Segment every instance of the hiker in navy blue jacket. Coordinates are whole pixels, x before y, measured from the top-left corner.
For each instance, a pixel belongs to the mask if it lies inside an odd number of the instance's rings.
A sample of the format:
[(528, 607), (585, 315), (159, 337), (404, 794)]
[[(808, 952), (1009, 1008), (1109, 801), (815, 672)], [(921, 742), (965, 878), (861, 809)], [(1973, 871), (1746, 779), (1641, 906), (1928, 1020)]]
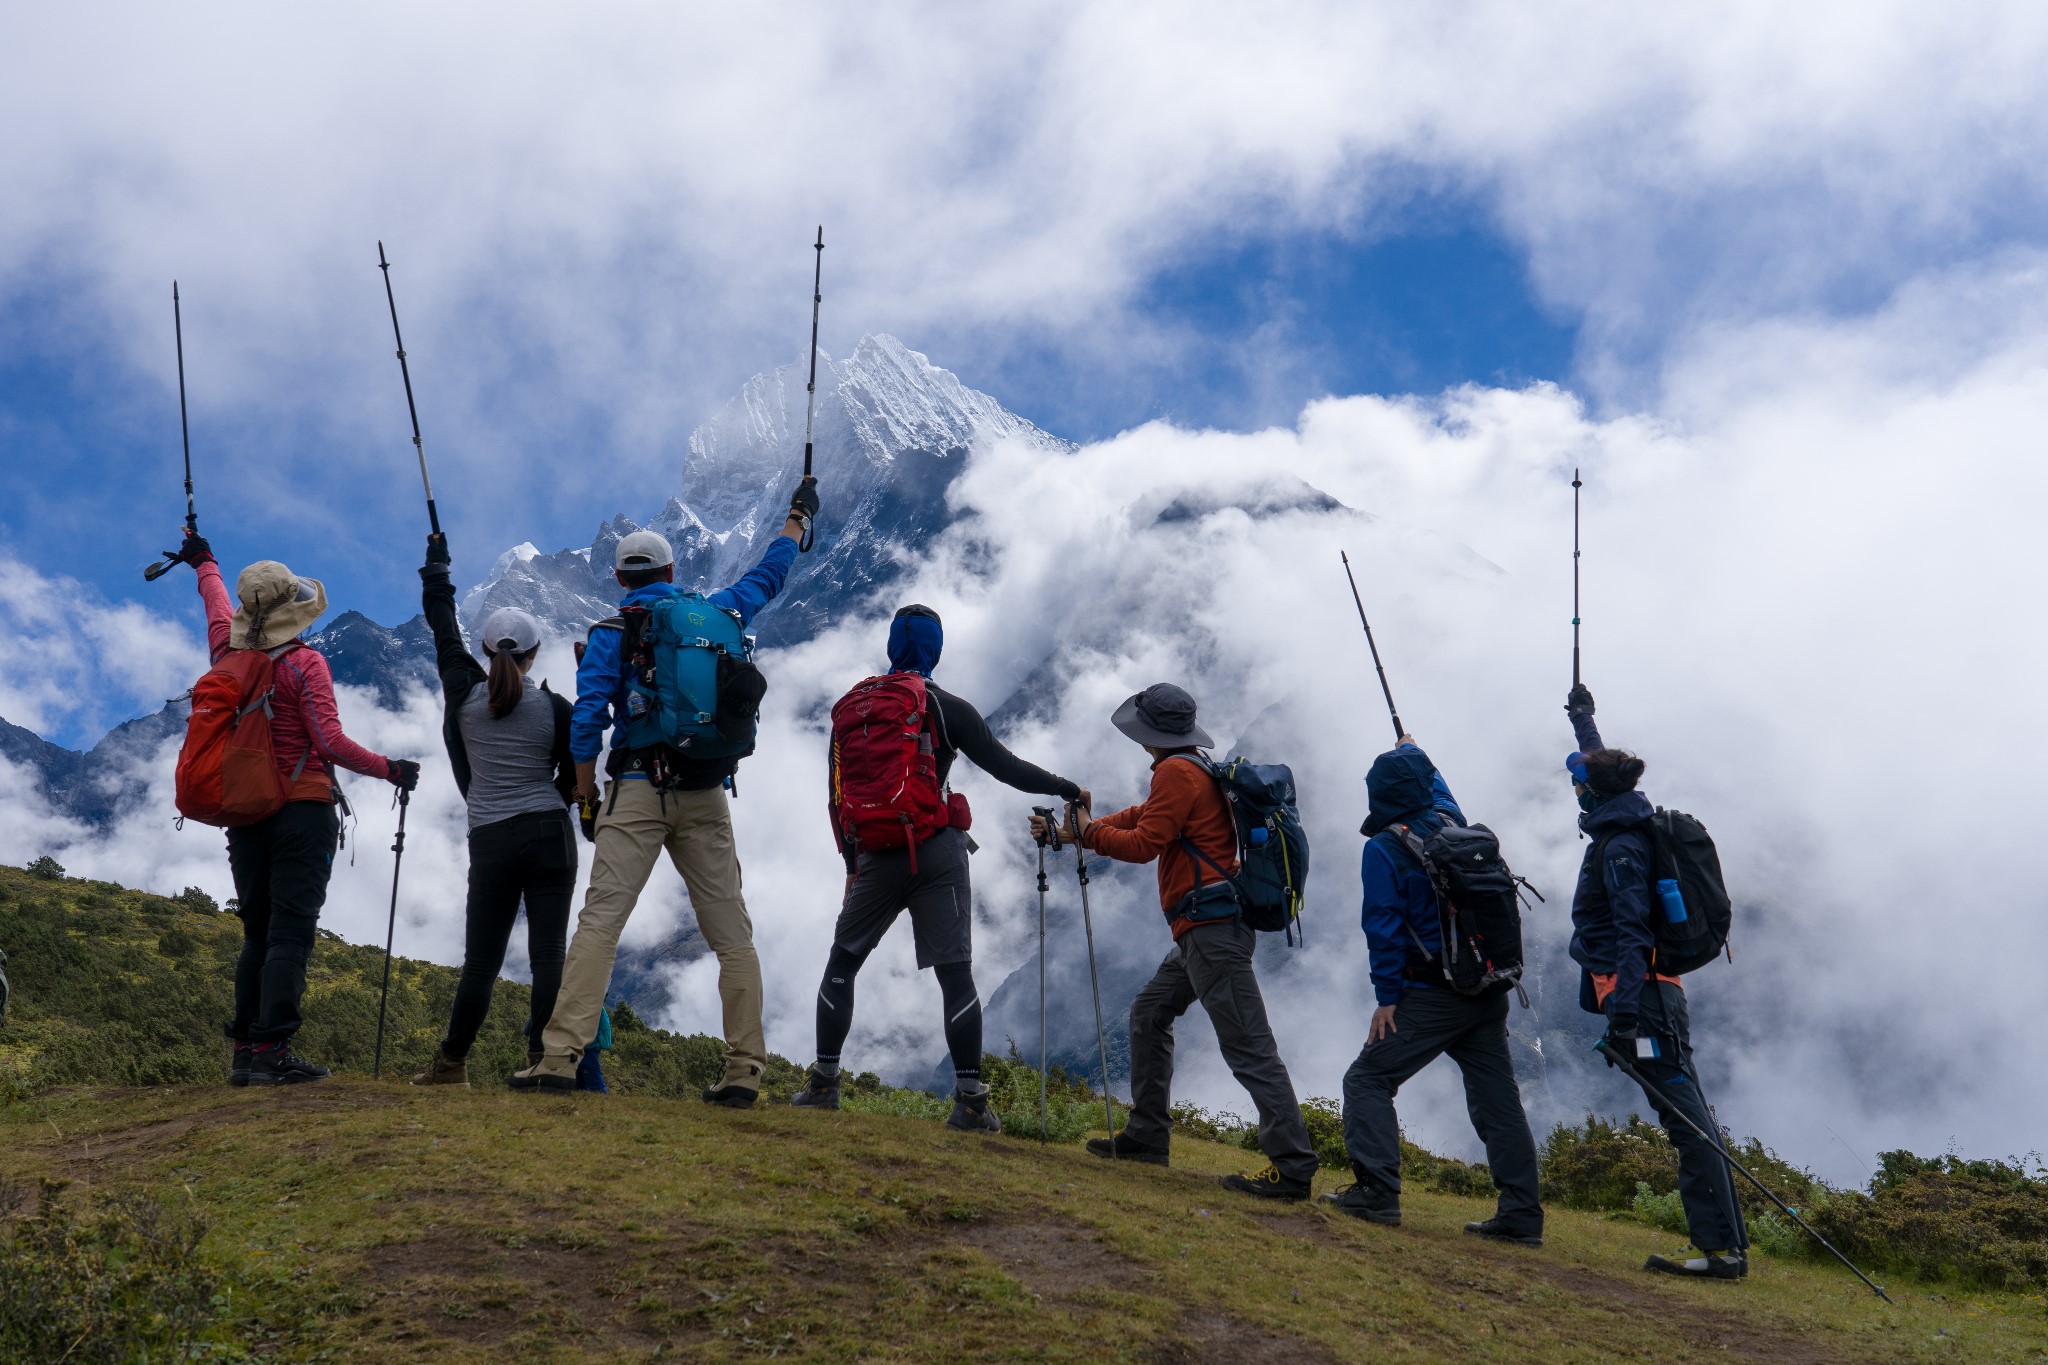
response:
[[(578, 670), (578, 697), (571, 716), (569, 748), (575, 764), (576, 798), (587, 807), (597, 803), (596, 761), (610, 729), (609, 789), (594, 818), (592, 874), (537, 1063), (509, 1078), (512, 1089), (572, 1090), (581, 1054), (597, 1034), (620, 935), (658, 858), (665, 852), (685, 882), (698, 930), (717, 957), (726, 1049), (723, 1077), (702, 1093), (707, 1102), (740, 1109), (755, 1103), (766, 1064), (762, 975), (744, 899), (727, 791), (738, 759), (690, 757), (668, 743), (630, 745), (631, 705), (623, 616), (593, 625)], [(819, 505), (814, 482), (807, 477), (797, 490), (781, 534), (741, 580), (705, 598), (710, 607), (732, 612), (743, 628), (781, 589)], [(643, 529), (622, 537), (615, 551), (616, 579), (626, 591), (621, 608), (648, 606), (675, 593), (673, 549), (661, 535)]]
[(1677, 1116), (1681, 1112), (1702, 1130), (1715, 1133), (1717, 1124), (1700, 1090), (1689, 1033), (1689, 1015), (1680, 980), (1655, 970), (1655, 863), (1650, 800), (1635, 788), (1646, 764), (1632, 754), (1605, 746), (1594, 721), (1594, 696), (1581, 684), (1573, 685), (1566, 704), (1579, 748), (1566, 759), (1582, 811), (1578, 824), (1589, 840), (1575, 891), (1570, 955), (1582, 967), (1581, 1006), (1609, 1020), (1599, 1048), (1630, 1063), (1678, 1154), (1680, 1194), (1693, 1244), (1702, 1254), (1685, 1260), (1652, 1255), (1644, 1268), (1699, 1278), (1735, 1279), (1747, 1274), (1747, 1232), (1725, 1158)]
[(1442, 941), (1437, 895), (1421, 862), (1393, 835), (1402, 826), (1424, 841), (1450, 823), (1467, 823), (1438, 770), (1411, 737), (1404, 736), (1396, 749), (1378, 756), (1366, 777), (1370, 810), (1361, 832), (1368, 836), (1361, 860), (1362, 924), (1368, 942), (1375, 1007), (1366, 1045), (1344, 1077), (1344, 1137), (1356, 1182), (1323, 1199), (1347, 1214), (1389, 1225), (1400, 1224), (1400, 1131), (1393, 1098), (1403, 1083), (1446, 1052), (1461, 1069), (1470, 1117), (1487, 1150), (1488, 1166), (1500, 1197), (1494, 1218), (1465, 1225), (1468, 1233), (1525, 1245), (1540, 1245), (1543, 1225), (1534, 1141), (1521, 1103), (1509, 1048), (1506, 993), (1473, 998), (1445, 988), (1430, 951)]

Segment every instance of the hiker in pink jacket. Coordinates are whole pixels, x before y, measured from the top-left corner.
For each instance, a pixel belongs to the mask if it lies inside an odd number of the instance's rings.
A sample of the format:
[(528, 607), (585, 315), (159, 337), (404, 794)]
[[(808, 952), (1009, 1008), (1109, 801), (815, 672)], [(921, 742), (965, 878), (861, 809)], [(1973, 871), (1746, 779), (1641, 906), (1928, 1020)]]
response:
[(317, 580), (296, 577), (282, 563), (262, 560), (241, 571), (232, 603), (207, 540), (188, 530), (178, 557), (194, 567), (207, 618), (210, 655), (216, 662), (233, 649), (259, 649), (273, 652), (272, 730), (275, 759), (291, 793), (282, 809), (263, 821), (227, 830), (228, 851), (245, 935), (235, 974), (235, 1017), (225, 1030), (235, 1045), (230, 1084), (291, 1084), (325, 1079), (329, 1070), (294, 1056), (290, 1041), (301, 1026), (300, 1007), (308, 963), (340, 833), (335, 769), (343, 768), (411, 790), (419, 780), (417, 763), (375, 755), (346, 736), (338, 719), (330, 670), (324, 657), (297, 637), (327, 609), (324, 588)]

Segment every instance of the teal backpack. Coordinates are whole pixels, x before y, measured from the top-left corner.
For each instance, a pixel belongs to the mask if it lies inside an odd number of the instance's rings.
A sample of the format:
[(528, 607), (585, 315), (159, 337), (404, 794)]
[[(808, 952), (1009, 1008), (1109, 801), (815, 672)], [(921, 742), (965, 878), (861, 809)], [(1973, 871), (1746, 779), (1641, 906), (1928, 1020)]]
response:
[(752, 661), (754, 643), (736, 613), (711, 603), (700, 593), (674, 593), (646, 606), (625, 607), (620, 616), (597, 624), (622, 629), (621, 657), (628, 679), (626, 748), (639, 748), (666, 744), (688, 757), (701, 760), (737, 759), (754, 752), (758, 710), (766, 683)]

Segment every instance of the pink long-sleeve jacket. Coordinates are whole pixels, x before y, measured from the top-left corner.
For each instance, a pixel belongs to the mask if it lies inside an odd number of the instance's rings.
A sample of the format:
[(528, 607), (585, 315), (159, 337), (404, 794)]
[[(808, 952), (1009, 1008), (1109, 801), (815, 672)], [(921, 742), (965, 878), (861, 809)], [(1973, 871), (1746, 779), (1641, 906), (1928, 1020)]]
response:
[[(293, 799), (333, 799), (327, 795), (314, 795), (315, 786), (335, 765), (374, 778), (390, 780), (391, 763), (348, 738), (340, 725), (328, 663), (318, 651), (303, 645), (277, 657), (273, 678), (272, 729), (275, 756), (281, 774), (289, 781), (304, 757), (305, 765), (294, 788)], [(198, 588), (205, 606), (211, 659), (218, 661), (229, 649), (233, 606), (217, 564), (208, 561), (197, 566)]]

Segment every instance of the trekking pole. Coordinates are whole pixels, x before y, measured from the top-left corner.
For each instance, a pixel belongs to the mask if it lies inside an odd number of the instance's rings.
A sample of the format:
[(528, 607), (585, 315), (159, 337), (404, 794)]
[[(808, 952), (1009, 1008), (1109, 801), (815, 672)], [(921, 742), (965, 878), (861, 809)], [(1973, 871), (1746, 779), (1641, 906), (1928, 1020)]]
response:
[[(1115, 1128), (1107, 1068), (1106, 1045), (1100, 995), (1099, 978), (1092, 936), (1092, 920), (1088, 890), (1089, 880), (1083, 843), (1076, 837), (1074, 843), (1092, 990), (1105, 1109), (1107, 1134), (1114, 1149)], [(1067, 809), (1071, 817), (1075, 804), (1070, 802)]]
[(383, 273), (388, 305), (393, 326), (397, 358), (400, 364), (416, 451), (424, 487), (432, 534), (441, 535), (436, 505), (424, 452), (407, 362), (407, 355), (402, 341), (389, 274), (389, 265), (380, 239), (378, 243), (380, 269)]
[(1662, 1089), (1624, 1058), (1603, 1048), (1602, 1053), (1628, 1076), (1654, 1095), (1665, 1100), (1666, 1106), (1703, 1140), (1709, 1143), (1728, 1165), (1743, 1176), (1854, 1274), (1879, 1297), (1889, 1304), (1893, 1303), (1888, 1294), (1753, 1174), (1733, 1158), (1722, 1143), (1674, 1105)]
[(1390, 689), (1362, 603), (1348, 559), (1348, 555), (1340, 549), (1340, 555), (1364, 631), (1396, 734), (1397, 745), (1407, 734), (1396, 709)]
[[(186, 527), (188, 535), (196, 533), (196, 516), (190, 454), (185, 381), (182, 360), (182, 338), (181, 307), (177, 282), (173, 280), (174, 324), (184, 461), (184, 488), (187, 501)], [(144, 571), (146, 581), (155, 581), (181, 561), (175, 552), (167, 552), (163, 560), (147, 566)]]
[[(805, 483), (816, 483), (813, 471), (813, 442), (815, 399), (816, 359), (818, 346), (819, 316), (822, 298), (821, 290), (823, 239), (820, 224), (815, 248), (813, 313), (807, 394), (806, 429), (803, 478)], [(815, 540), (814, 527), (806, 527), (805, 533), (799, 544), (799, 552), (809, 552)]]
[(400, 867), (404, 848), (406, 814), (409, 807), (409, 792), (401, 787), (396, 795), (399, 815), (393, 850), (395, 856), (389, 916), (387, 923), (387, 944), (381, 992), (375, 1055), (373, 1066), (373, 1079), (381, 1077), (381, 1061), (391, 969), (392, 950), (395, 937), (395, 916), (398, 893)]
[(1047, 1021), (1046, 910), (1048, 882), (1045, 866), (1045, 856), (1048, 845), (1056, 852), (1061, 848), (1061, 842), (1053, 808), (1034, 807), (1032, 812), (1045, 822), (1046, 833), (1034, 839), (1038, 847), (1037, 885), (1039, 896), (1040, 1073), (1041, 1142), (1047, 1140), (1049, 1131), (1047, 1112), (1048, 1041)]
[(1573, 606), (1573, 637), (1572, 664), (1573, 684), (1575, 688), (1581, 684), (1580, 659), (1580, 623), (1579, 565), (1581, 556), (1579, 535), (1580, 515), (1579, 511), (1581, 482), (1579, 469), (1575, 468), (1572, 484), (1574, 492)]

